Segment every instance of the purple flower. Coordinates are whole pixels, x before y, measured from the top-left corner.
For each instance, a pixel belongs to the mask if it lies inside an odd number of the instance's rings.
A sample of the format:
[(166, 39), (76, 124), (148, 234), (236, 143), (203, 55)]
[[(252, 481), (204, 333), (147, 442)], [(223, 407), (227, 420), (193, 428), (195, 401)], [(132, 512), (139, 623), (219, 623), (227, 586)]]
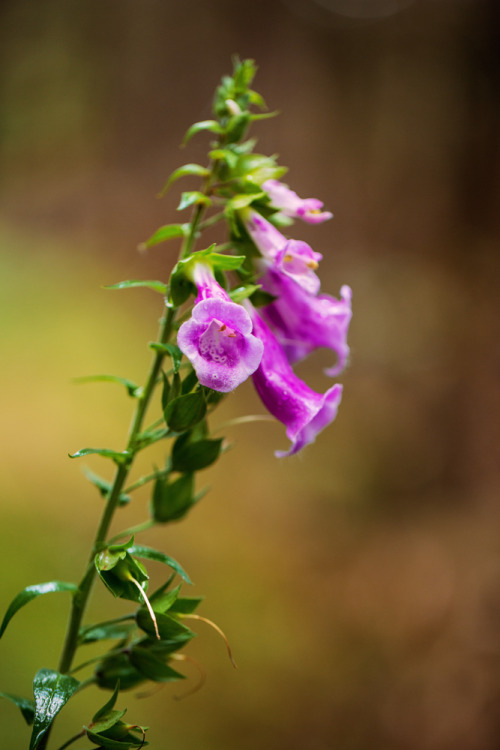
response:
[(345, 284), (340, 290), (341, 300), (326, 294), (313, 295), (274, 268), (268, 268), (261, 282), (263, 288), (277, 298), (262, 309), (262, 314), (273, 329), (281, 342), (288, 360), (292, 364), (302, 359), (316, 349), (322, 347), (330, 349), (337, 355), (337, 362), (331, 367), (325, 370), (326, 374), (333, 377), (337, 375), (345, 368), (349, 355), (349, 347), (347, 343), (347, 334), (352, 315), (351, 304), (351, 288)]
[(324, 347), (333, 350), (337, 356), (337, 363), (326, 370), (326, 375), (335, 376), (345, 367), (349, 354), (347, 335), (351, 316), (351, 289), (347, 286), (342, 287), (340, 300), (325, 294), (319, 294), (320, 281), (314, 271), (322, 257), (320, 253), (316, 253), (305, 243), (287, 239), (272, 225), (255, 211), (249, 210), (242, 214), (248, 232), (263, 257), (264, 273), (260, 280), (263, 289), (277, 298), (262, 309), (262, 315), (272, 327), (284, 349), (289, 362), (293, 364), (318, 348)]
[(248, 313), (242, 306), (232, 302), (229, 296), (216, 281), (209, 266), (201, 263), (194, 266), (193, 280), (199, 290), (191, 318), (180, 326), (177, 339), (178, 346), (191, 362), (201, 384), (220, 392), (228, 392), (233, 390), (250, 376), (258, 366), (262, 357), (263, 343), (252, 334), (252, 322)]
[(269, 412), (286, 426), (286, 434), (292, 444), (288, 451), (276, 451), (275, 456), (282, 457), (295, 454), (305, 446), (315, 441), (316, 435), (335, 419), (342, 396), (342, 385), (336, 384), (324, 394), (316, 393), (295, 375), (278, 340), (253, 308), (249, 305), (252, 317), (254, 334), (263, 342), (263, 355), (259, 366), (252, 377), (257, 392)]
[(309, 293), (315, 294), (319, 291), (320, 281), (314, 272), (323, 256), (312, 249), (307, 243), (296, 240), (287, 240), (274, 226), (255, 211), (249, 210), (243, 214), (247, 231), (267, 262), (277, 270), (291, 278)]
[(268, 179), (262, 184), (262, 188), (266, 191), (271, 201), (272, 206), (278, 209), (283, 215), (293, 218), (299, 218), (309, 223), (320, 223), (329, 219), (334, 215), (330, 212), (322, 211), (323, 204), (320, 200), (312, 198), (306, 199), (302, 199), (293, 191), (280, 181), (272, 179)]

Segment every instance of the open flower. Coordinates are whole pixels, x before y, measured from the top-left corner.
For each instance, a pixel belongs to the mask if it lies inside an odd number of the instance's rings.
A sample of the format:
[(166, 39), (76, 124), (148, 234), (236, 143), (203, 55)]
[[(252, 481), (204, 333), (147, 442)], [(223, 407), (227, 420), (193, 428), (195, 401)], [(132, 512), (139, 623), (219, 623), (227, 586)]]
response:
[(335, 376), (343, 370), (347, 362), (350, 350), (346, 340), (352, 315), (351, 304), (351, 289), (347, 285), (342, 286), (340, 300), (326, 294), (319, 294), (320, 281), (315, 272), (322, 255), (313, 251), (306, 243), (294, 240), (287, 240), (274, 226), (255, 211), (248, 209), (241, 214), (247, 230), (263, 257), (262, 264), (264, 272), (260, 280), (263, 289), (276, 298), (261, 310), (262, 315), (271, 326), (283, 347), (288, 360), (292, 364), (300, 360), (316, 349), (324, 347), (333, 350), (337, 357), (336, 363), (324, 371), (330, 376)]
[(333, 213), (321, 210), (324, 204), (319, 200), (314, 198), (302, 199), (293, 191), (284, 184), (278, 180), (272, 179), (268, 179), (262, 185), (263, 190), (267, 192), (273, 207), (278, 209), (284, 215), (293, 218), (298, 218), (310, 223), (320, 223), (333, 217)]
[(339, 374), (347, 364), (350, 350), (346, 340), (352, 315), (351, 304), (351, 288), (346, 285), (341, 287), (339, 300), (327, 294), (311, 295), (292, 280), (273, 268), (268, 268), (261, 281), (263, 289), (276, 297), (273, 301), (262, 309), (262, 315), (272, 327), (283, 347), (288, 360), (292, 364), (300, 360), (318, 348), (327, 348), (335, 352), (338, 361), (331, 367), (324, 370), (326, 374), (333, 377)]
[(191, 318), (180, 326), (177, 339), (178, 346), (191, 362), (201, 384), (220, 392), (228, 392), (233, 390), (250, 376), (258, 366), (262, 357), (263, 343), (252, 334), (252, 322), (248, 313), (241, 305), (234, 303), (214, 278), (211, 268), (207, 264), (195, 264), (193, 272), (193, 280), (197, 287), (198, 293)]
[(282, 457), (295, 454), (307, 445), (315, 441), (316, 435), (335, 419), (342, 396), (342, 385), (336, 384), (324, 394), (317, 393), (307, 386), (293, 371), (279, 342), (269, 328), (254, 309), (248, 304), (253, 323), (253, 331), (263, 344), (263, 355), (259, 366), (252, 377), (257, 392), (269, 412), (286, 426), (286, 434), (292, 443), (288, 451), (276, 451), (275, 456)]
[(315, 272), (323, 256), (312, 249), (307, 243), (293, 239), (289, 240), (283, 235), (269, 222), (256, 212), (250, 209), (242, 213), (247, 231), (264, 258), (266, 267), (271, 266), (279, 272), (288, 276), (308, 292), (316, 295), (320, 287), (320, 281)]

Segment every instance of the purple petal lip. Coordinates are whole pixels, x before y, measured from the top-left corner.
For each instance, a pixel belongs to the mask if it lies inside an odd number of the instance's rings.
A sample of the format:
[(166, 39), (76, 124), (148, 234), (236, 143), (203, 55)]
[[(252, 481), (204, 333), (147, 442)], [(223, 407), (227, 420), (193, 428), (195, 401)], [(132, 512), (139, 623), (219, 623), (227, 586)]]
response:
[(302, 199), (293, 191), (280, 181), (271, 179), (266, 181), (262, 184), (262, 188), (267, 192), (273, 206), (286, 216), (293, 218), (299, 218), (309, 223), (321, 223), (333, 217), (332, 212), (322, 211), (323, 203), (319, 200), (314, 198)]
[(220, 392), (230, 392), (247, 379), (259, 365), (264, 345), (252, 333), (252, 322), (246, 310), (241, 306), (231, 301), (215, 297), (202, 300), (195, 305), (191, 318), (180, 326), (177, 339), (178, 346), (191, 362), (201, 384)]
[(264, 343), (264, 350), (260, 364), (252, 376), (255, 387), (263, 403), (270, 412), (274, 416), (286, 426), (286, 435), (292, 443), (288, 451), (276, 451), (275, 456), (280, 457), (292, 455), (298, 452), (307, 445), (313, 442), (320, 431), (335, 419), (342, 396), (342, 385), (336, 384), (324, 394), (317, 393), (308, 387), (293, 371), (286, 358), (284, 351), (274, 335), (257, 313), (252, 309), (252, 317), (255, 335)]
[(338, 375), (346, 366), (350, 351), (347, 342), (347, 335), (352, 314), (351, 305), (351, 288), (346, 285), (342, 286), (340, 300), (325, 294), (315, 296), (307, 292), (292, 279), (269, 267), (261, 280), (262, 288), (276, 297), (273, 302), (261, 309), (261, 314), (272, 327), (283, 347), (288, 361), (292, 364), (299, 361), (318, 348), (327, 348), (336, 353), (337, 361), (333, 366), (325, 370), (326, 374), (332, 377)]
[(314, 272), (323, 256), (319, 253), (315, 252), (307, 243), (295, 240), (289, 240), (277, 253), (274, 260), (274, 268), (287, 275), (309, 293), (314, 295), (319, 292), (320, 285), (320, 281), (318, 277)]

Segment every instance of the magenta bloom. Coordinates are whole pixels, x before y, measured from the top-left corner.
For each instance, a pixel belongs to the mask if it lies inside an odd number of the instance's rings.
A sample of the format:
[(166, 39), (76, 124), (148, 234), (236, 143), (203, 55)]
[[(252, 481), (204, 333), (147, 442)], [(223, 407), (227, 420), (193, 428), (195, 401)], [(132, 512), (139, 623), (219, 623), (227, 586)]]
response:
[(193, 280), (199, 290), (191, 318), (180, 326), (177, 339), (178, 346), (191, 362), (201, 384), (220, 392), (228, 392), (233, 390), (244, 381), (256, 370), (262, 357), (263, 343), (252, 334), (252, 321), (247, 311), (240, 305), (234, 303), (214, 278), (211, 268), (204, 264), (196, 264), (193, 274)]
[(288, 451), (276, 451), (275, 456), (282, 457), (295, 454), (307, 445), (314, 442), (317, 434), (335, 419), (342, 396), (342, 385), (336, 384), (324, 394), (319, 394), (312, 390), (299, 378), (294, 373), (278, 340), (253, 308), (251, 308), (254, 334), (262, 341), (264, 349), (260, 364), (252, 377), (257, 392), (269, 412), (286, 426), (286, 434), (292, 444)]
[(317, 294), (320, 287), (320, 280), (314, 272), (323, 256), (312, 249), (307, 243), (296, 240), (288, 240), (269, 222), (256, 212), (250, 210), (244, 215), (246, 228), (256, 246), (272, 267), (291, 278), (304, 289), (311, 294)]
[(268, 179), (262, 184), (262, 188), (266, 191), (271, 201), (272, 206), (278, 209), (283, 215), (293, 218), (298, 218), (310, 223), (320, 223), (329, 219), (334, 215), (330, 212), (322, 211), (323, 204), (320, 200), (312, 198), (302, 199), (293, 191), (280, 181), (272, 179)]
[(333, 377), (339, 374), (344, 368), (348, 360), (350, 350), (347, 341), (348, 329), (352, 315), (351, 304), (351, 288), (346, 285), (342, 286), (340, 301), (327, 294), (311, 295), (292, 280), (273, 268), (269, 268), (261, 281), (264, 289), (277, 297), (274, 301), (262, 309), (262, 314), (272, 327), (284, 349), (287, 358), (290, 363), (299, 361), (316, 349), (324, 347), (333, 350), (337, 356), (337, 361), (333, 366), (325, 370), (326, 374)]

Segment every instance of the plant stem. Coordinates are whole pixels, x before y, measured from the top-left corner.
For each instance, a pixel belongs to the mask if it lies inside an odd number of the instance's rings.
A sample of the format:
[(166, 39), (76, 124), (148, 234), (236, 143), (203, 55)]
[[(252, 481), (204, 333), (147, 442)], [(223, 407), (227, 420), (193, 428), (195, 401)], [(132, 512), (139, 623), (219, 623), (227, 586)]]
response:
[[(78, 645), (78, 635), (96, 575), (95, 557), (104, 547), (114, 514), (119, 503), (120, 496), (129, 474), (138, 448), (136, 442), (141, 431), (148, 407), (160, 374), (165, 353), (161, 351), (155, 351), (148, 376), (141, 396), (138, 400), (129, 431), (126, 450), (130, 455), (128, 461), (118, 464), (101, 519), (94, 539), (85, 574), (73, 599), (67, 630), (59, 664), (58, 671), (63, 674), (69, 674)], [(205, 205), (197, 204), (190, 223), (190, 230), (180, 250), (179, 259), (185, 258), (192, 252), (198, 235), (198, 228), (205, 209)], [(176, 309), (168, 305), (160, 324), (158, 343), (165, 344), (169, 342), (175, 321)], [(49, 728), (38, 746), (38, 750), (45, 750), (50, 734)], [(212, 178), (211, 174), (204, 183), (204, 193), (208, 192)]]

